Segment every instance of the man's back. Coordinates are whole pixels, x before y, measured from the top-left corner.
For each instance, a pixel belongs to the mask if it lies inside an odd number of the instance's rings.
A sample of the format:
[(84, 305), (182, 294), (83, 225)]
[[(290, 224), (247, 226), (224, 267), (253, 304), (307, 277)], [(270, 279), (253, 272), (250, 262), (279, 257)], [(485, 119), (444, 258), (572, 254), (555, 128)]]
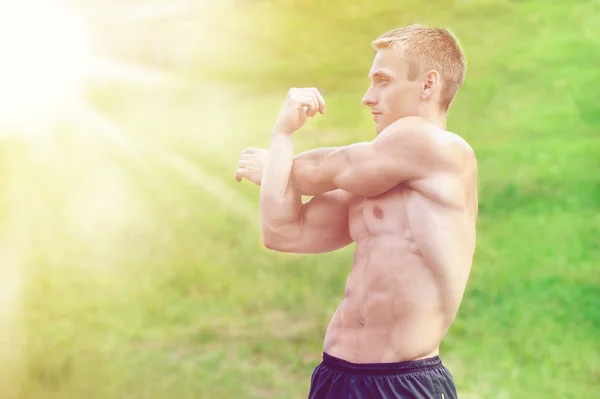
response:
[(470, 271), (475, 244), (475, 222), (477, 214), (477, 171), (475, 159), (469, 147), (457, 136), (440, 130), (441, 139), (450, 141), (457, 156), (456, 167), (449, 171), (432, 174), (420, 180), (405, 182), (384, 193), (374, 197), (361, 197), (353, 195), (349, 205), (349, 228), (351, 237), (356, 244), (352, 269), (347, 280), (345, 297), (332, 319), (325, 338), (325, 353), (356, 363), (383, 363), (427, 358), (438, 354), (439, 346), (458, 309)]

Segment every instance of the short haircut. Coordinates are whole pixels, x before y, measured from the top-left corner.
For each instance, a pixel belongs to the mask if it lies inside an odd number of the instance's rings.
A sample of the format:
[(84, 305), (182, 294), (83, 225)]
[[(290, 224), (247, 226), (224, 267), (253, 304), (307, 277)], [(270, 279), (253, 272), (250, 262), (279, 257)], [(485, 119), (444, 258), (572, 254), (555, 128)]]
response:
[(466, 73), (466, 62), (465, 57), (456, 39), (447, 29), (426, 27), (418, 24), (408, 26), (388, 31), (372, 42), (372, 47), (376, 50), (394, 47), (409, 64), (408, 79), (413, 80), (426, 71), (433, 69), (439, 71), (442, 87), (439, 106), (444, 112), (448, 110), (464, 81)]

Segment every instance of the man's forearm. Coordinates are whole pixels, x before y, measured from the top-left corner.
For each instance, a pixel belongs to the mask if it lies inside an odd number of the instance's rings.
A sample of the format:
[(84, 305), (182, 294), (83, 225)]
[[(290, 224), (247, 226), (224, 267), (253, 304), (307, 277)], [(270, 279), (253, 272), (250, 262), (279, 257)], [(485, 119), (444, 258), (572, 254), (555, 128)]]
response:
[(300, 192), (290, 183), (290, 176), (294, 160), (292, 134), (273, 132), (271, 136), (267, 160), (261, 184), (260, 201), (261, 223), (264, 231), (284, 230), (299, 219), (302, 202)]

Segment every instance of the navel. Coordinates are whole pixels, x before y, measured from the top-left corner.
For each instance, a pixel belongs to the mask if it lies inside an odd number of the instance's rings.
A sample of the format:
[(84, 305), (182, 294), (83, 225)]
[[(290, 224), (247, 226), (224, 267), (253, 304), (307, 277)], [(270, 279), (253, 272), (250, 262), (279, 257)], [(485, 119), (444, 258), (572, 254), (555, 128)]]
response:
[(384, 214), (382, 209), (377, 205), (375, 205), (373, 209), (373, 214), (375, 218), (379, 219), (383, 219)]

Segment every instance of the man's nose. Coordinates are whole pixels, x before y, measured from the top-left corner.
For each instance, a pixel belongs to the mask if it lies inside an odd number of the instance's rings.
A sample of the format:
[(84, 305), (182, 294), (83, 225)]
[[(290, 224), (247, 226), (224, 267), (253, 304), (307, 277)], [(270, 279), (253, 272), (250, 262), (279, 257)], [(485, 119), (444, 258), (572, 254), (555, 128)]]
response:
[(377, 102), (370, 89), (365, 93), (365, 94), (362, 99), (362, 103), (366, 106), (370, 107), (374, 106)]

